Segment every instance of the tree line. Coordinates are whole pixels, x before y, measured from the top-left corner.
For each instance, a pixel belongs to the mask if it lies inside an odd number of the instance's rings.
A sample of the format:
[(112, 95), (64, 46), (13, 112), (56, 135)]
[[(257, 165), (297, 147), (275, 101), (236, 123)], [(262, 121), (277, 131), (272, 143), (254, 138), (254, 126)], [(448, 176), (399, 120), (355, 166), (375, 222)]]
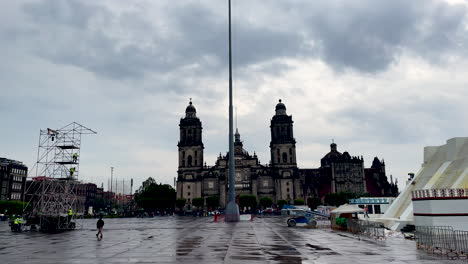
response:
[[(148, 211), (164, 211), (178, 209), (182, 211), (187, 204), (187, 200), (183, 198), (176, 199), (176, 192), (173, 187), (167, 184), (158, 184), (154, 179), (150, 177), (142, 183), (141, 187), (135, 192), (135, 202), (142, 208)], [(317, 208), (317, 206), (322, 205), (339, 206), (349, 202), (347, 200), (362, 197), (369, 197), (369, 193), (360, 194), (344, 192), (338, 193), (330, 193), (325, 196), (323, 201), (317, 198), (310, 197), (305, 200), (299, 199), (295, 199), (291, 204), (298, 205), (306, 205), (313, 210)], [(268, 197), (263, 197), (259, 199), (254, 195), (240, 195), (237, 200), (241, 209), (245, 208), (256, 209), (263, 209), (272, 207), (274, 203), (272, 199)], [(214, 210), (218, 209), (220, 205), (218, 196), (210, 196), (203, 198), (196, 198), (192, 199), (190, 205), (199, 209), (205, 208), (209, 210)], [(276, 204), (276, 208), (281, 208), (286, 204), (291, 203), (285, 200), (278, 200)]]

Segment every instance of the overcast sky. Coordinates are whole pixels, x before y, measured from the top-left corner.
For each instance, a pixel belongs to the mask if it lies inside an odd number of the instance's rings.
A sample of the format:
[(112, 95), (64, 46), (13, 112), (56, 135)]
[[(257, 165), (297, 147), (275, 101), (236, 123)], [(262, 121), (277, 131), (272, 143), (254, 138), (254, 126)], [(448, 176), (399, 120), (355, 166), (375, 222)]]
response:
[[(136, 190), (143, 180), (151, 176), (159, 182), (172, 184), (177, 170), (178, 124), (191, 97), (203, 126), (206, 164), (213, 165), (218, 154), (228, 150), (227, 1), (214, 0), (152, 1), (69, 0), (21, 1), (1, 1), (0, 8), (0, 156), (22, 161), (32, 168), (36, 161), (39, 129), (58, 128), (74, 121), (96, 130), (98, 134), (83, 137), (79, 179), (107, 186), (111, 166), (115, 167), (114, 175), (120, 180), (134, 178)], [(468, 126), (468, 73), (468, 6), (464, 1), (408, 0), (311, 1), (307, 0), (275, 1), (233, 0), (233, 52), (235, 105), (237, 109), (239, 130), (246, 150), (257, 153), (262, 163), (269, 163), (269, 123), (278, 99), (282, 99), (294, 121), (294, 132), (297, 143), (297, 160), (299, 168), (318, 168), (321, 159), (328, 151), (333, 138), (338, 145), (338, 150), (364, 156), (366, 168), (370, 166), (374, 156), (385, 159), (387, 172), (404, 183), (408, 172), (417, 172), (422, 162), (424, 146), (444, 144), (448, 138), (467, 136)]]

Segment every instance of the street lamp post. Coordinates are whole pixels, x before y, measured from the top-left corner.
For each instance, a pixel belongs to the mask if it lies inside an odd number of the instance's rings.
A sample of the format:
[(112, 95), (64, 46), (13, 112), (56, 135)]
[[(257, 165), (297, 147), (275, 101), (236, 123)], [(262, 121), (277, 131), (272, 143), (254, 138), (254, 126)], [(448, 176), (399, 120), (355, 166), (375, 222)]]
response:
[(229, 28), (229, 184), (228, 203), (226, 207), (225, 216), (225, 222), (238, 222), (240, 217), (239, 212), (239, 208), (235, 201), (236, 196), (235, 191), (235, 172), (234, 153), (233, 130), (233, 107), (232, 100), (233, 102), (232, 93), (232, 63), (231, 40), (231, 0), (228, 0), (228, 6)]
[(112, 209), (112, 205), (113, 197), (112, 198), (113, 194), (112, 196), (113, 187), (112, 189), (113, 183), (113, 173), (114, 167), (110, 167), (111, 169), (111, 181), (109, 197), (110, 204), (109, 208), (110, 206), (110, 209)]

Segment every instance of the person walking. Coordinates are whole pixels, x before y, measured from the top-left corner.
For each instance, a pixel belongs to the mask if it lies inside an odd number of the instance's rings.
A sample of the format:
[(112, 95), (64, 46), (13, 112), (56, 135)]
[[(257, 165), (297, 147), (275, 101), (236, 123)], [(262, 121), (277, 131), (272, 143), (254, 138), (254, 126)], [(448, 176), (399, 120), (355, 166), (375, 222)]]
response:
[[(96, 236), (99, 240), (103, 238), (102, 229), (104, 225), (104, 221), (102, 219), (102, 215), (100, 215), (99, 218), (98, 222), (97, 220), (97, 224), (98, 234), (97, 232)], [(99, 236), (100, 234), (100, 238)]]
[(365, 217), (369, 218), (368, 211), (368, 207), (366, 204), (364, 207), (364, 218), (367, 218)]

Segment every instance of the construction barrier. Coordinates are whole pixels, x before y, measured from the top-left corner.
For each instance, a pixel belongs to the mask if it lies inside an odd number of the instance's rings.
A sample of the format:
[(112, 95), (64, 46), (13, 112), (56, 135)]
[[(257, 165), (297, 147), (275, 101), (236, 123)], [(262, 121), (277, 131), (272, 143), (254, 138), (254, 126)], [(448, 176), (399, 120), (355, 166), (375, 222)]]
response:
[(321, 229), (329, 229), (331, 228), (331, 224), (330, 220), (326, 220), (316, 219), (316, 224), (314, 228)]
[[(361, 230), (360, 229), (359, 220), (351, 219), (347, 219), (346, 223), (345, 221), (346, 227), (348, 232), (350, 232), (354, 234), (359, 234)], [(337, 220), (339, 219), (338, 217)], [(338, 220), (337, 223), (338, 225)]]
[(214, 214), (214, 222), (224, 222), (225, 216), (224, 214)]
[(241, 214), (239, 218), (240, 221), (252, 221), (253, 219), (253, 214)]
[(384, 238), (385, 236), (385, 229), (384, 225), (380, 223), (362, 220), (352, 219), (347, 219), (346, 223), (347, 231), (348, 231), (354, 234), (364, 235), (376, 238)]
[(446, 256), (451, 259), (468, 259), (468, 231), (453, 230), (453, 228), (449, 226), (416, 226), (415, 235), (415, 240), (416, 240), (418, 249), (423, 249), (433, 254)]

